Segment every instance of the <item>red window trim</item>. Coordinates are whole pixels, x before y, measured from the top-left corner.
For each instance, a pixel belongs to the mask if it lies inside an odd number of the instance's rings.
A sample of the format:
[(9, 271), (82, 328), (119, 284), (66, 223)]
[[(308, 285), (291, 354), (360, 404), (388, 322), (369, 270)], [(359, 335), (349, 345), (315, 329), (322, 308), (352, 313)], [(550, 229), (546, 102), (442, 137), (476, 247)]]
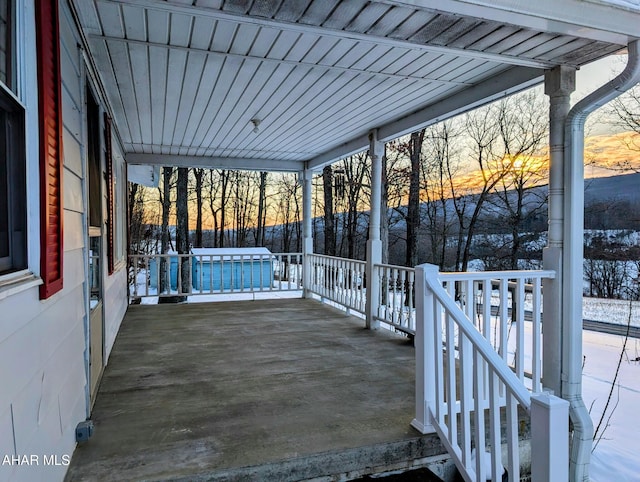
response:
[(61, 85), (59, 27), (58, 0), (36, 0), (37, 51), (40, 148), (40, 174), (41, 276), (43, 283), (40, 287), (40, 299), (46, 299), (63, 289), (63, 200), (62, 167), (63, 163)]
[(106, 112), (104, 114), (104, 128), (105, 146), (106, 168), (107, 192), (107, 254), (108, 274), (112, 275), (114, 271), (115, 260), (114, 251), (114, 178), (113, 167), (112, 144), (112, 120)]

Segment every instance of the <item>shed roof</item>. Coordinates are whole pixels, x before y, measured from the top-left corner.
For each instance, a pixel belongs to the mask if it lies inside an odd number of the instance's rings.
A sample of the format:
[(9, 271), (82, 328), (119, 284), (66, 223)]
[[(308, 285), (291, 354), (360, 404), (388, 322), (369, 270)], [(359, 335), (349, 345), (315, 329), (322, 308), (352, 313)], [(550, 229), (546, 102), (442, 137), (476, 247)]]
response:
[(224, 260), (230, 260), (232, 256), (236, 259), (244, 258), (242, 259), (260, 259), (266, 255), (271, 255), (271, 251), (264, 247), (247, 247), (243, 248), (191, 248), (191, 253), (196, 256), (202, 256), (204, 261), (209, 261), (212, 256), (214, 261), (218, 261), (222, 255)]

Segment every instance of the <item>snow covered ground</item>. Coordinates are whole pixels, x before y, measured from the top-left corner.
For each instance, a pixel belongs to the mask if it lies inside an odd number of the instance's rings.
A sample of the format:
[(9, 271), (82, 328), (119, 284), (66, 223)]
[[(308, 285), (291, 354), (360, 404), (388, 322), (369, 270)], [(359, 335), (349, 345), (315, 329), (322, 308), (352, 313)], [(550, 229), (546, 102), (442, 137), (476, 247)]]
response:
[[(587, 320), (601, 321), (626, 325), (628, 320), (629, 315), (630, 301), (626, 300), (618, 300), (583, 297), (583, 318)], [(631, 324), (635, 326), (640, 326), (640, 301), (631, 301), (632, 308), (631, 315)], [(640, 475), (637, 479), (640, 480)]]
[[(615, 482), (640, 481), (640, 446), (638, 439), (640, 432), (640, 423), (637, 412), (640, 406), (640, 340), (629, 338), (609, 407), (600, 431), (606, 426), (603, 436), (593, 453), (590, 473), (592, 481), (599, 482), (617, 481)], [(591, 408), (591, 415), (596, 427), (605, 406), (623, 344), (624, 338), (620, 336), (583, 331), (583, 351), (585, 358), (583, 374), (583, 395), (586, 406)], [(621, 320), (610, 320), (617, 323)]]

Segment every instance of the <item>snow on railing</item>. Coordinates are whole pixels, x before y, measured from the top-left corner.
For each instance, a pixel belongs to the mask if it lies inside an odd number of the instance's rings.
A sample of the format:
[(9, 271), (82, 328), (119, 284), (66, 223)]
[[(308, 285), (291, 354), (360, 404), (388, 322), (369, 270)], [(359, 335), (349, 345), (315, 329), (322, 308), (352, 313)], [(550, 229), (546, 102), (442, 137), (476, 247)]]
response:
[(319, 296), (323, 299), (329, 300), (361, 314), (365, 313), (366, 294), (365, 283), (365, 262), (361, 261), (316, 254), (308, 255), (308, 267), (310, 271), (308, 291)]
[[(265, 292), (298, 291), (302, 290), (303, 269), (303, 255), (299, 253), (239, 254), (222, 252), (215, 254), (166, 254), (130, 255), (129, 282), (130, 295), (134, 299), (149, 297), (163, 297)], [(189, 271), (183, 277), (184, 270)]]
[[(546, 480), (561, 480), (568, 462), (568, 403), (541, 392), (541, 386), (535, 382), (533, 398), (524, 381), (524, 331), (517, 335), (515, 371), (510, 367), (506, 356), (507, 300), (510, 280), (514, 284), (516, 321), (519, 330), (524, 324), (525, 279), (533, 280), (533, 312), (538, 313), (537, 330), (539, 326), (541, 279), (555, 276), (553, 272), (545, 271), (464, 273), (440, 274), (436, 265), (422, 265), (416, 269), (416, 418), (412, 424), (422, 432), (437, 432), (466, 480), (502, 480), (503, 459), (501, 429), (506, 428), (506, 464), (510, 480), (520, 480), (519, 421), (521, 416), (531, 416), (532, 440), (536, 440), (539, 446), (532, 446), (532, 470), (541, 470), (551, 465), (551, 471), (561, 477), (545, 475)], [(480, 299), (476, 299), (477, 287), (496, 286), (504, 303), (498, 308), (499, 324), (491, 326), (492, 313), (491, 290), (480, 291)], [(498, 350), (490, 341), (492, 332), (497, 329)], [(534, 371), (534, 379), (540, 378), (539, 366)], [(534, 350), (540, 351), (539, 337)], [(519, 405), (524, 413), (519, 413)]]

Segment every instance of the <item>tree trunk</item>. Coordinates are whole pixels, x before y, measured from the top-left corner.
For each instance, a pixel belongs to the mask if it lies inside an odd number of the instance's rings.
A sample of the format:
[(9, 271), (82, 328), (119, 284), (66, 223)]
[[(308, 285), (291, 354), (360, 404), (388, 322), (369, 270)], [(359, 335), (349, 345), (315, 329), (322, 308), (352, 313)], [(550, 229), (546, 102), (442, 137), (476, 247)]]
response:
[[(173, 167), (163, 167), (163, 175), (162, 204), (161, 246), (161, 254), (168, 254), (170, 242), (169, 228), (168, 226), (171, 207), (171, 179), (173, 175)], [(166, 258), (162, 257), (160, 263), (160, 292), (170, 292), (170, 280), (169, 265)]]
[(202, 247), (203, 243), (202, 220), (202, 210), (203, 206), (202, 187), (203, 183), (204, 169), (195, 169), (193, 170), (196, 183), (195, 185), (196, 195), (196, 227), (194, 247)]
[(260, 175), (259, 190), (258, 213), (257, 228), (255, 242), (256, 247), (263, 246), (265, 242), (264, 238), (265, 222), (265, 217), (266, 205), (265, 207), (266, 192), (267, 172), (261, 172)]
[(412, 268), (418, 264), (417, 242), (418, 230), (420, 223), (420, 166), (422, 145), (425, 134), (425, 128), (420, 131), (412, 133), (410, 140), (410, 160), (411, 164), (409, 194), (406, 221), (406, 231), (407, 235), (406, 246), (406, 258), (405, 265)]
[(336, 238), (334, 212), (333, 189), (333, 173), (331, 165), (324, 167), (322, 176), (323, 180), (324, 200), (324, 254), (330, 256), (336, 256)]
[(229, 180), (229, 173), (225, 170), (220, 170), (220, 176), (222, 189), (221, 190), (221, 210), (220, 229), (220, 233), (218, 245), (220, 248), (224, 247), (225, 236), (226, 216), (227, 189)]
[(388, 204), (388, 187), (387, 183), (388, 179), (386, 149), (386, 143), (384, 149), (384, 153), (381, 161), (382, 165), (381, 171), (382, 181), (380, 219), (380, 234), (382, 250), (382, 264), (388, 264), (389, 260), (389, 227)]
[[(189, 254), (189, 232), (188, 209), (188, 180), (189, 168), (178, 168), (176, 211), (177, 220), (176, 237), (176, 246), (178, 254)], [(182, 293), (191, 293), (191, 272), (190, 267), (191, 265), (189, 257), (183, 257), (179, 260), (181, 267), (181, 285)]]

